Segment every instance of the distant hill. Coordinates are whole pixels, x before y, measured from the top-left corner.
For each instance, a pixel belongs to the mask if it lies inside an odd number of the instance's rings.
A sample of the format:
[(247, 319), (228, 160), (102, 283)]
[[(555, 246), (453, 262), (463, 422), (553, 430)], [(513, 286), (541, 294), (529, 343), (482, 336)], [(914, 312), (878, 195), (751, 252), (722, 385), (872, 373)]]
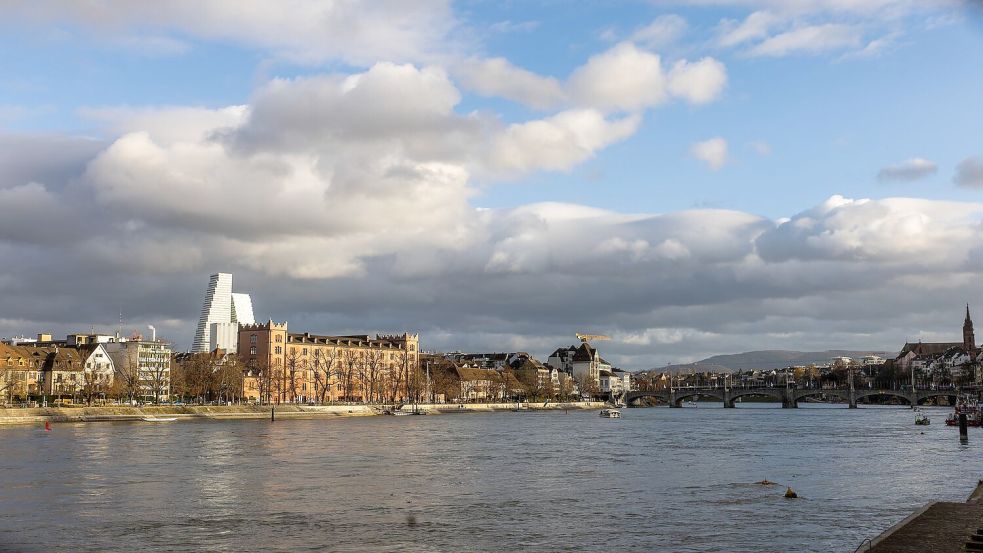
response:
[(895, 357), (897, 353), (893, 352), (878, 351), (830, 350), (819, 352), (806, 352), (783, 350), (762, 350), (736, 354), (718, 355), (710, 357), (694, 363), (673, 365), (666, 367), (653, 367), (652, 371), (687, 372), (703, 372), (707, 371), (718, 372), (752, 369), (774, 369), (797, 365), (820, 364), (827, 363), (830, 358), (844, 356), (854, 358), (860, 358), (867, 355), (878, 355), (887, 359)]

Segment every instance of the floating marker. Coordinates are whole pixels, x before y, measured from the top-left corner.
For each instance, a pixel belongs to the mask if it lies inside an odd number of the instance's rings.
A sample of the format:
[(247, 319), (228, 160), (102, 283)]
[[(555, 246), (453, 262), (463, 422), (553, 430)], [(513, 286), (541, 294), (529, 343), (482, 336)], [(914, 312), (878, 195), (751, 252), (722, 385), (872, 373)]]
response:
[(51, 429), (49, 421), (45, 421), (45, 423), (44, 428), (46, 432), (50, 432)]
[(793, 491), (791, 487), (787, 487), (787, 489), (784, 495), (785, 498), (798, 498), (798, 495)]

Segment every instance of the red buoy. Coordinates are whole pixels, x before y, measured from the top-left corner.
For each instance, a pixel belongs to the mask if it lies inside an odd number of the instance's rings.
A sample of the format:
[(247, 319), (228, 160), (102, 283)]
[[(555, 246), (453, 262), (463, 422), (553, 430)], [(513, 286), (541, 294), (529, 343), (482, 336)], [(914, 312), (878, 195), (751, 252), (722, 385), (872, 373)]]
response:
[(45, 430), (46, 432), (50, 432), (51, 429), (49, 421), (45, 421)]

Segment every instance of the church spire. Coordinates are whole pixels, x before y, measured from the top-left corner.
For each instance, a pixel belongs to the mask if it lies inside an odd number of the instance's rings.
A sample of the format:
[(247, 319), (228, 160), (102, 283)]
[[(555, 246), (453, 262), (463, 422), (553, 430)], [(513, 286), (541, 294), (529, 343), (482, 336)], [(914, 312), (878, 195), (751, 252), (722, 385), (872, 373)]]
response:
[(976, 355), (976, 351), (974, 329), (969, 309), (969, 305), (967, 302), (966, 312), (966, 316), (963, 328), (963, 346), (965, 351), (969, 354), (972, 361), (975, 361)]

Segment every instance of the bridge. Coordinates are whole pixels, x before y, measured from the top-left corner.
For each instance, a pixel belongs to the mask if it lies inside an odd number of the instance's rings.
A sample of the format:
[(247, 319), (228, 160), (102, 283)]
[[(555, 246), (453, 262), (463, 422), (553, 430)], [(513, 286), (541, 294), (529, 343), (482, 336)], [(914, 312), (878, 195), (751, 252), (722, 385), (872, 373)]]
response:
[[(685, 387), (683, 388), (628, 392), (625, 396), (625, 401), (628, 405), (637, 404), (638, 400), (648, 397), (657, 399), (671, 407), (680, 407), (684, 401), (702, 398), (713, 398), (723, 403), (725, 408), (733, 408), (738, 399), (746, 397), (766, 398), (781, 403), (783, 408), (798, 408), (798, 402), (808, 398), (834, 399), (847, 404), (851, 408), (857, 408), (858, 401), (873, 397), (894, 397), (910, 405), (919, 405), (932, 398), (946, 397), (952, 405), (959, 395), (966, 392), (953, 389), (902, 389), (830, 388), (737, 387)], [(980, 392), (972, 392), (978, 396)]]

